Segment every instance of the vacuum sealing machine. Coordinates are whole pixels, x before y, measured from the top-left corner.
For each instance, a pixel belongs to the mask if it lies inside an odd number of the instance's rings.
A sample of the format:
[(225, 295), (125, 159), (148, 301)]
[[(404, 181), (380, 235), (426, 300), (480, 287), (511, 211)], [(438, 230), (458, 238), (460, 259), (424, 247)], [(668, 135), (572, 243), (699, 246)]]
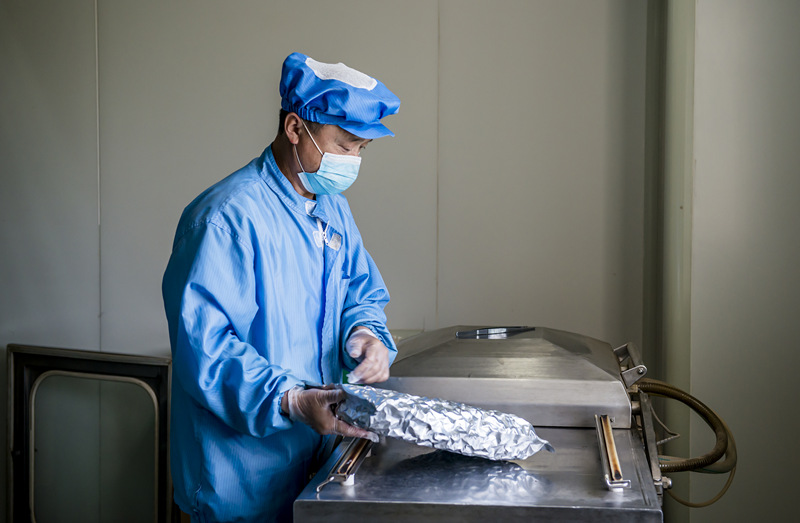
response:
[[(459, 326), (419, 334), (400, 343), (390, 379), (379, 387), (429, 398), (437, 398), (516, 415), (534, 424), (537, 434), (551, 443), (556, 452), (539, 452), (524, 460), (496, 461), (442, 451), (391, 438), (381, 438), (380, 444), (358, 439), (344, 438), (294, 503), (294, 520), (305, 522), (371, 521), (378, 522), (422, 521), (443, 522), (490, 521), (575, 521), (662, 522), (662, 496), (670, 481), (662, 475), (657, 452), (651, 400), (644, 383), (646, 369), (636, 348), (630, 344), (614, 349), (606, 343), (585, 336), (547, 328), (521, 327), (480, 328)], [(727, 439), (727, 430), (721, 429), (714, 453), (700, 465), (718, 461), (722, 455), (736, 459)]]

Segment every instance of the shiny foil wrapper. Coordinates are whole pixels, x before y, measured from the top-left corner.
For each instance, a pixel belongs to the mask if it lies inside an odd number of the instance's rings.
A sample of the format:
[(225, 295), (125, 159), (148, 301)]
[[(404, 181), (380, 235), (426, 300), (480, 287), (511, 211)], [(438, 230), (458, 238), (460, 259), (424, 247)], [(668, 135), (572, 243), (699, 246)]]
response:
[(346, 399), (337, 406), (336, 416), (352, 425), (369, 430), (383, 436), (393, 437), (417, 444), (470, 456), (474, 456), (497, 460), (513, 460), (526, 459), (543, 448), (553, 453), (553, 447), (546, 441), (537, 436), (532, 425), (527, 421), (517, 416), (440, 399), (432, 399), (368, 386), (344, 384), (340, 386), (347, 394)]

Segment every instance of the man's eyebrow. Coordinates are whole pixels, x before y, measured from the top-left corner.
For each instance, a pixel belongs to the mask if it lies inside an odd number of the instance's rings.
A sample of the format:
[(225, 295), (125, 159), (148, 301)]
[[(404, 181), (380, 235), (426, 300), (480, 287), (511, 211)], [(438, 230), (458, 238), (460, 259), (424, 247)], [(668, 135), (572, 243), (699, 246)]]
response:
[(354, 135), (348, 133), (349, 135), (345, 135), (343, 138), (344, 141), (349, 144), (360, 143), (365, 146), (373, 141), (372, 139), (364, 139)]

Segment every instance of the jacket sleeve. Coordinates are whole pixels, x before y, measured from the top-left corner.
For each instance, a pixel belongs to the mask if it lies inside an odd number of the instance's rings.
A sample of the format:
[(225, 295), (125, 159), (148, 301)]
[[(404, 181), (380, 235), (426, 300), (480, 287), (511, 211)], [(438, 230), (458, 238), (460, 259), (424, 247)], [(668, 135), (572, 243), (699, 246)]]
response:
[(366, 326), (380, 339), (389, 350), (390, 366), (397, 354), (396, 346), (386, 325), (386, 318), (384, 310), (390, 299), (389, 294), (381, 275), (374, 261), (365, 248), (361, 237), (355, 224), (351, 222), (351, 230), (348, 245), (348, 266), (350, 278), (342, 314), (341, 348), (345, 365), (353, 369), (357, 363), (349, 356), (344, 348), (344, 344), (354, 328), (358, 326)]
[(291, 426), (292, 422), (280, 413), (280, 401), (285, 392), (301, 382), (282, 367), (270, 364), (253, 346), (245, 342), (252, 322), (257, 312), (253, 253), (249, 245), (223, 226), (205, 223), (191, 229), (176, 241), (162, 284), (162, 290), (169, 327), (173, 358), (173, 379), (198, 403), (234, 429), (260, 438)]

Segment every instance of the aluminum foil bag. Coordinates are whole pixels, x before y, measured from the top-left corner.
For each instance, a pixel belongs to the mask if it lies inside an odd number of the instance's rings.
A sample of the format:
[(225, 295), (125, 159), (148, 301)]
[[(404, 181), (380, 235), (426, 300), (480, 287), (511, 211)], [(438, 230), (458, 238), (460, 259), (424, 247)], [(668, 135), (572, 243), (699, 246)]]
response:
[(341, 419), (355, 426), (375, 432), (380, 435), (397, 438), (417, 444), (470, 456), (476, 456), (496, 460), (526, 459), (543, 448), (553, 453), (553, 447), (546, 441), (537, 436), (532, 425), (527, 421), (517, 416), (440, 399), (433, 399), (367, 386), (343, 384), (342, 388), (347, 394), (346, 399), (338, 405), (336, 415)]

